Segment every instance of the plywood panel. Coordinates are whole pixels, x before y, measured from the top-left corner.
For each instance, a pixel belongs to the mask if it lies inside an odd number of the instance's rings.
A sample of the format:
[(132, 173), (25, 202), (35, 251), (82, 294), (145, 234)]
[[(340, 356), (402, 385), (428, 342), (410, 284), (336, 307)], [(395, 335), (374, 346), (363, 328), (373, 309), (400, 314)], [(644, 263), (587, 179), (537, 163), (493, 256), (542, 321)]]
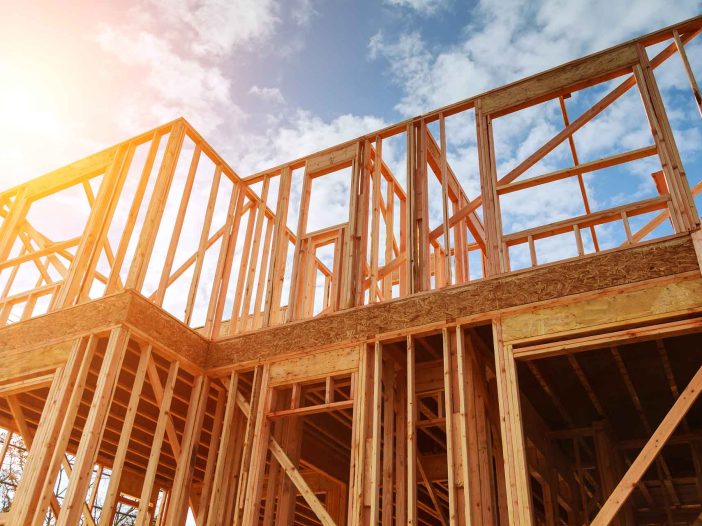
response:
[(28, 350), (0, 353), (0, 383), (3, 382), (20, 378), (32, 376), (44, 372), (51, 372), (66, 362), (69, 353), (73, 344), (72, 340), (59, 343), (44, 347)]
[(702, 279), (663, 284), (649, 288), (622, 293), (569, 304), (543, 308), (511, 316), (503, 317), (503, 336), (506, 342), (556, 334), (568, 331), (582, 330), (603, 325), (629, 322), (637, 319), (678, 313), (702, 308)]
[(286, 384), (340, 374), (357, 370), (359, 361), (359, 355), (358, 348), (349, 348), (330, 351), (277, 362), (271, 365), (270, 374), (270, 381), (272, 385)]

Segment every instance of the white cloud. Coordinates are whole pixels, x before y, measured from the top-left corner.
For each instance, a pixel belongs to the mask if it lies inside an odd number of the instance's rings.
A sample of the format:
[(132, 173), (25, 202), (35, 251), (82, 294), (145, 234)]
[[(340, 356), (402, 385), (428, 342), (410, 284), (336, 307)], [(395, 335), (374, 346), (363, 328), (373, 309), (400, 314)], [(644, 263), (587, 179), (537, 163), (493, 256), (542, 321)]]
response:
[(481, 90), (487, 86), (482, 81), (487, 72), (476, 71), (476, 64), (470, 60), (469, 56), (460, 51), (443, 53), (433, 56), (418, 32), (403, 34), (394, 42), (388, 42), (383, 33), (379, 32), (372, 37), (369, 43), (369, 56), (373, 59), (380, 57), (387, 59), (389, 72), (393, 81), (402, 86), (405, 95), (395, 107), (402, 115), (409, 116), (416, 115), (450, 102), (464, 98), (475, 89)]
[(447, 7), (452, 4), (451, 0), (384, 0), (387, 5), (399, 6), (409, 8), (425, 14), (429, 13), (430, 14)]
[(232, 113), (240, 117), (243, 112), (230, 99), (230, 81), (220, 68), (179, 54), (169, 42), (146, 30), (134, 33), (127, 28), (114, 28), (105, 25), (96, 38), (100, 46), (115, 55), (124, 63), (142, 70), (145, 84), (152, 92), (146, 93), (141, 90), (126, 94), (126, 110), (121, 114), (122, 126), (129, 129), (142, 129), (170, 120), (181, 115), (189, 118), (205, 133), (212, 131), (222, 122), (223, 116), (220, 108), (226, 105)]
[(238, 47), (256, 43), (271, 38), (281, 21), (279, 16), (280, 4), (275, 0), (150, 0), (151, 9), (139, 9), (137, 14), (142, 22), (147, 21), (151, 24), (167, 22), (168, 31), (174, 38), (186, 36), (192, 51), (204, 56), (220, 56), (230, 52)]
[[(296, 110), (283, 121), (261, 134), (250, 136), (245, 144), (236, 152), (232, 152), (237, 168), (243, 175), (252, 173), (293, 160), (373, 131), (388, 125), (383, 119), (372, 116), (360, 116), (349, 114), (338, 116), (330, 121), (326, 121), (308, 111)], [(384, 150), (384, 157), (390, 153)]]
[(386, 58), (391, 79), (402, 88), (404, 95), (395, 108), (405, 116), (423, 113), (438, 106), (456, 101), (557, 65), (696, 14), (699, 10), (700, 1), (692, 0), (670, 4), (650, 2), (599, 0), (589, 1), (543, 0), (527, 3), (517, 0), (482, 0), (471, 12), (472, 21), (454, 44), (432, 51), (417, 32), (404, 33), (389, 41), (383, 33), (378, 33), (369, 40), (370, 58)]
[(319, 12), (315, 10), (312, 0), (297, 0), (297, 4), (293, 4), (291, 11), (292, 18), (299, 26), (307, 26), (313, 18), (319, 15)]
[[(99, 25), (98, 46), (135, 73), (133, 89), (124, 91), (115, 99), (108, 121), (134, 134), (183, 114), (242, 176), (288, 161), (386, 126), (385, 118), (366, 115), (345, 114), (323, 119), (313, 113), (287, 105), (280, 89), (269, 84), (281, 82), (245, 79), (244, 93), (278, 105), (275, 112), (252, 119), (231, 95), (238, 80), (230, 66), (237, 63), (238, 53), (269, 46), (289, 18), (299, 29), (315, 18), (314, 0), (165, 0), (146, 0), (109, 25)], [(610, 0), (577, 1), (539, 0), (528, 4), (515, 0), (481, 0), (471, 12), (472, 23), (457, 35), (452, 45), (435, 46), (416, 31), (394, 35), (387, 29), (374, 35), (367, 46), (370, 59), (386, 61), (388, 77), (402, 89), (395, 107), (404, 116), (416, 115), (544, 69), (699, 12), (699, 1), (682, 1), (673, 5)], [(651, 136), (645, 125), (627, 118), (641, 102), (635, 95), (615, 106), (576, 135), (581, 161), (604, 156), (613, 149), (624, 150), (642, 146), (641, 141)], [(557, 108), (542, 106), (518, 114), (497, 136), (498, 171), (502, 176), (563, 126)], [(564, 182), (549, 187), (549, 192), (511, 194), (520, 198), (504, 204), (505, 224), (510, 229), (524, 228), (578, 214), (581, 203), (577, 191)], [(479, 191), (474, 121), (462, 114), (447, 119), (449, 142), (448, 160), (471, 198)], [(319, 196), (313, 203), (312, 220), (321, 225), (332, 209), (336, 216), (347, 203), (341, 200), (349, 182), (321, 178), (315, 189)], [(388, 0), (384, 3), (426, 14), (436, 13), (451, 3), (437, 0)], [(404, 147), (384, 142), (384, 157), (400, 180), (404, 171)], [(299, 30), (275, 43), (276, 57), (300, 51), (305, 41)], [(549, 171), (571, 161), (568, 149), (555, 151), (532, 171)], [(699, 150), (699, 131), (690, 129), (678, 136), (682, 151)], [(81, 130), (40, 129), (54, 137), (71, 136), (71, 142), (83, 141), (92, 134)], [(664, 88), (688, 89), (684, 81), (666, 74), (660, 85)], [(691, 44), (690, 54), (702, 58), (702, 44)], [(594, 193), (593, 202), (604, 203), (607, 196)], [(671, 120), (685, 122), (685, 118), (671, 111)], [(641, 181), (651, 176), (642, 170)], [(436, 210), (437, 199), (430, 204)]]
[(272, 0), (237, 0), (233, 2), (218, 0), (169, 0), (143, 4), (129, 10), (125, 22), (118, 24), (101, 24), (95, 38), (101, 48), (136, 70), (144, 80), (139, 89), (121, 95), (125, 99), (119, 102), (123, 109), (119, 117), (122, 127), (131, 131), (145, 129), (180, 116), (187, 117), (201, 133), (210, 134), (225, 121), (242, 121), (246, 116), (242, 108), (232, 101), (230, 92), (232, 80), (222, 63), (222, 59), (229, 57), (240, 47), (262, 42), (270, 38), (278, 25), (278, 4)]
[(285, 102), (285, 100), (280, 89), (276, 87), (270, 87), (254, 85), (250, 88), (248, 93), (257, 97), (265, 101), (275, 103), (281, 104)]

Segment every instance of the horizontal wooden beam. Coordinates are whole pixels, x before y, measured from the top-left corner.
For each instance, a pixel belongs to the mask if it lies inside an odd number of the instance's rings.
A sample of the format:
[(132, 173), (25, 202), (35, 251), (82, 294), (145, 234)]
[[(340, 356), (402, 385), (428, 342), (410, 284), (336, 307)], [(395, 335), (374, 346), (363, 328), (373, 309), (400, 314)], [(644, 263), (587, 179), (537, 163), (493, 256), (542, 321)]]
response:
[(543, 175), (529, 178), (498, 186), (497, 193), (501, 195), (574, 176), (610, 167), (651, 156), (657, 154), (657, 149), (655, 145), (651, 145), (646, 147), (610, 156), (604, 158), (548, 173)]
[(638, 54), (635, 44), (627, 44), (575, 61), (527, 79), (516, 82), (487, 95), (481, 97), (483, 112), (494, 117), (524, 108), (569, 92), (614, 78), (629, 70), (634, 64), (638, 63)]
[(267, 414), (267, 418), (271, 419), (275, 419), (292, 416), (305, 416), (327, 412), (343, 410), (352, 408), (355, 400), (343, 400), (341, 401), (333, 402), (326, 404), (321, 404), (277, 411)]
[(665, 209), (670, 199), (669, 195), (663, 195), (624, 205), (556, 222), (509, 234), (503, 237), (505, 244), (511, 246), (528, 242), (529, 236), (534, 240), (541, 239), (573, 231), (573, 227), (577, 226), (582, 229), (623, 219), (622, 214), (631, 217)]
[[(611, 252), (607, 252), (518, 272), (382, 303), (360, 307), (314, 319), (291, 323), (224, 339), (209, 341), (134, 291), (129, 290), (66, 309), (0, 328), (0, 378), (12, 378), (21, 373), (11, 369), (13, 361), (1, 359), (24, 351), (47, 349), (85, 334), (121, 325), (127, 325), (135, 337), (169, 351), (183, 362), (183, 366), (197, 372), (207, 369), (226, 370), (314, 350), (338, 349), (336, 358), (321, 361), (312, 355), (307, 358), (307, 365), (301, 364), (293, 368), (280, 364), (272, 373), (272, 384), (290, 382), (300, 375), (322, 377), (354, 370), (358, 364), (358, 355), (352, 345), (382, 335), (386, 337), (399, 337), (411, 330), (423, 330), (432, 325), (444, 325), (447, 320), (465, 319), (488, 320), (498, 311), (518, 309), (531, 304), (550, 301), (569, 296), (699, 271), (698, 262), (690, 236), (684, 235)], [(55, 365), (50, 364), (41, 370), (48, 373)]]

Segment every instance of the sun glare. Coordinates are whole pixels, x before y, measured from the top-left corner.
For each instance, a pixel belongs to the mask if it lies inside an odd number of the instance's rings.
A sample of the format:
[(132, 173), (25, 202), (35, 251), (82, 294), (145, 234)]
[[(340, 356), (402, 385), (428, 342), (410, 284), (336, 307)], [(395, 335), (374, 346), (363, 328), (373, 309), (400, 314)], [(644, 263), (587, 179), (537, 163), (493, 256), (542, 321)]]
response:
[(0, 120), (3, 124), (0, 130), (4, 144), (5, 140), (13, 142), (12, 137), (19, 133), (23, 135), (28, 132), (47, 134), (58, 134), (61, 128), (58, 116), (52, 106), (55, 102), (55, 97), (52, 97), (50, 85), (39, 74), (30, 75), (25, 71), (19, 71), (4, 65), (0, 65)]
[(25, 65), (5, 61), (0, 63), (0, 144), (4, 145), (0, 153), (0, 164), (3, 168), (3, 172), (0, 176), (0, 189), (6, 188), (29, 178), (41, 175), (41, 171), (47, 168), (38, 153), (55, 147), (67, 130), (66, 120), (68, 116), (62, 117), (61, 113), (66, 107), (61, 104), (62, 94), (60, 82), (51, 72)]

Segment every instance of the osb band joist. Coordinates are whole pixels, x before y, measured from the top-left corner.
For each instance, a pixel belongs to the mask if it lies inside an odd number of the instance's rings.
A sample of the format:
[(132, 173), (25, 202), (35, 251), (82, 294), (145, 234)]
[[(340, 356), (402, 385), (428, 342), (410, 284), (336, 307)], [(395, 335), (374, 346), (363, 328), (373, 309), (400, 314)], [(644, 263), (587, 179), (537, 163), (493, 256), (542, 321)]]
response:
[(700, 270), (690, 236), (681, 236), (667, 240), (585, 258), (417, 295), (384, 303), (355, 308), (328, 316), (289, 324), (209, 343), (206, 339), (134, 291), (127, 291), (2, 328), (0, 332), (0, 358), (23, 349), (36, 349), (67, 341), (82, 335), (120, 325), (126, 325), (138, 336), (176, 354), (199, 368), (222, 368), (256, 363), (277, 358), (364, 340), (370, 337), (482, 314), (488, 319), (493, 312), (565, 297)]
[(469, 284), (421, 294), (384, 303), (356, 308), (315, 319), (297, 322), (213, 342), (210, 346), (207, 364), (210, 369), (230, 367), (236, 364), (251, 364), (279, 357), (362, 340), (374, 336), (486, 313), (486, 319), (490, 313), (530, 304), (700, 270), (690, 236), (685, 235), (654, 243), (636, 246), (629, 249), (600, 254), (504, 276), (498, 276)]
[(21, 323), (0, 328), (0, 358), (25, 350), (44, 348), (88, 334), (124, 324), (137, 336), (155, 345), (163, 351), (170, 351), (199, 368), (203, 366), (207, 350), (207, 340), (160, 308), (156, 306), (134, 291), (128, 290), (123, 292), (102, 298), (80, 305), (27, 320)]

